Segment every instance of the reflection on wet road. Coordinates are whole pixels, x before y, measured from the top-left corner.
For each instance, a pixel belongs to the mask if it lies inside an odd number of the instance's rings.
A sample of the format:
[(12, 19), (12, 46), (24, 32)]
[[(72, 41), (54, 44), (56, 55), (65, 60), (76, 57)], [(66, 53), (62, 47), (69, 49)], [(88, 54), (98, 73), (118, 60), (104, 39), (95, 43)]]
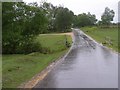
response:
[(92, 41), (88, 38), (79, 30), (76, 29), (72, 32), (74, 32), (74, 44), (72, 49), (68, 56), (65, 59), (65, 60), (58, 65), (45, 77), (43, 81), (38, 83), (35, 87), (40, 88), (117, 88), (118, 86), (118, 55), (114, 53), (99, 45)]

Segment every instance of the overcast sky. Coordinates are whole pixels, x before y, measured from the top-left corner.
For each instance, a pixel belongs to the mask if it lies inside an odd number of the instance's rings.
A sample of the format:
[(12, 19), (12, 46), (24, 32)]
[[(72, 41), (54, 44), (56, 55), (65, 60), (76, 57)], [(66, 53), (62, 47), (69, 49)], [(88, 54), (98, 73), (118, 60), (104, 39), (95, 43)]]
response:
[[(83, 13), (83, 12), (85, 13), (90, 12), (91, 14), (95, 14), (98, 20), (99, 19), (100, 21), (101, 16), (104, 11), (105, 7), (109, 7), (111, 9), (115, 11), (114, 23), (115, 22), (119, 21), (118, 20), (118, 3), (120, 0), (46, 0), (46, 1), (51, 3), (55, 6), (57, 6), (61, 5), (68, 8), (74, 12), (74, 14), (78, 15), (79, 14)], [(22, 1), (29, 2), (38, 2), (38, 3), (42, 1), (43, 0), (24, 0)]]

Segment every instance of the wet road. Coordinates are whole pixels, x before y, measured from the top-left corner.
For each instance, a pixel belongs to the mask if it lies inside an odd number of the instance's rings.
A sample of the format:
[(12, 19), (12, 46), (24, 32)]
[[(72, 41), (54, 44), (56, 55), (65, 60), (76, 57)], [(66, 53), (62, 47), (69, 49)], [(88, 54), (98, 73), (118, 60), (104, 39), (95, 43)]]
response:
[(118, 86), (118, 55), (97, 44), (85, 36), (82, 31), (76, 29), (72, 32), (74, 32), (74, 43), (73, 47), (71, 51), (65, 59), (64, 61), (63, 61), (58, 65), (45, 77), (43, 81), (38, 83), (35, 87), (36, 88), (117, 88)]

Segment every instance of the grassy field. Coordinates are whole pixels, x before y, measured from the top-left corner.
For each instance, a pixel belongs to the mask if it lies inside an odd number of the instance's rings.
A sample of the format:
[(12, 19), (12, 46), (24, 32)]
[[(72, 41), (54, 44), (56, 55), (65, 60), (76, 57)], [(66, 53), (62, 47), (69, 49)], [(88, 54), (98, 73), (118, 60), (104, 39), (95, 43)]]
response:
[[(36, 52), (37, 53), (33, 53), (26, 55), (19, 54), (11, 55), (3, 55), (2, 60), (2, 65), (3, 67), (2, 66), (3, 73), (2, 71), (3, 75), (2, 78), (3, 88), (14, 88), (18, 86), (22, 83), (30, 79), (35, 75), (41, 71), (52, 62), (55, 61), (55, 60), (66, 52), (68, 51), (68, 47), (67, 49), (64, 43), (65, 37), (64, 35), (41, 35), (37, 38), (37, 42), (38, 41), (43, 45), (41, 46), (47, 47), (54, 51), (53, 53), (49, 54), (43, 54)], [(71, 36), (67, 36), (68, 39), (71, 43)]]
[[(51, 51), (55, 52), (59, 51), (64, 50), (66, 49), (65, 42), (65, 37), (66, 39), (65, 35), (53, 35), (55, 36), (51, 35), (42, 35), (36, 39), (36, 41), (42, 43), (42, 47), (48, 47)], [(70, 36), (67, 36), (67, 41), (71, 43), (71, 39)], [(59, 37), (59, 41), (58, 39)], [(54, 42), (53, 43), (53, 41), (54, 41)]]
[(85, 27), (80, 29), (82, 30), (87, 34), (91, 36), (93, 38), (100, 43), (101, 43), (106, 46), (113, 49), (118, 52), (118, 28), (106, 28), (92, 27)]

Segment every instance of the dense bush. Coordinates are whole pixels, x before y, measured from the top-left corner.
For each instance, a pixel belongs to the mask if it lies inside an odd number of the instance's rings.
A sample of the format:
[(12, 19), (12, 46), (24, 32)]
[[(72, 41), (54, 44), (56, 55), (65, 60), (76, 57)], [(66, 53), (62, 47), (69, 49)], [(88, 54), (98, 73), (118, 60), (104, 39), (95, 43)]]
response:
[(2, 12), (2, 29), (2, 48), (3, 54), (9, 54), (28, 53), (36, 51), (40, 51), (40, 45), (37, 43), (31, 43), (33, 42), (33, 38), (40, 34), (41, 33), (45, 33), (47, 29), (47, 20), (45, 12), (35, 3), (34, 3), (27, 5), (25, 3), (21, 2), (3, 2), (2, 7), (3, 7)]

